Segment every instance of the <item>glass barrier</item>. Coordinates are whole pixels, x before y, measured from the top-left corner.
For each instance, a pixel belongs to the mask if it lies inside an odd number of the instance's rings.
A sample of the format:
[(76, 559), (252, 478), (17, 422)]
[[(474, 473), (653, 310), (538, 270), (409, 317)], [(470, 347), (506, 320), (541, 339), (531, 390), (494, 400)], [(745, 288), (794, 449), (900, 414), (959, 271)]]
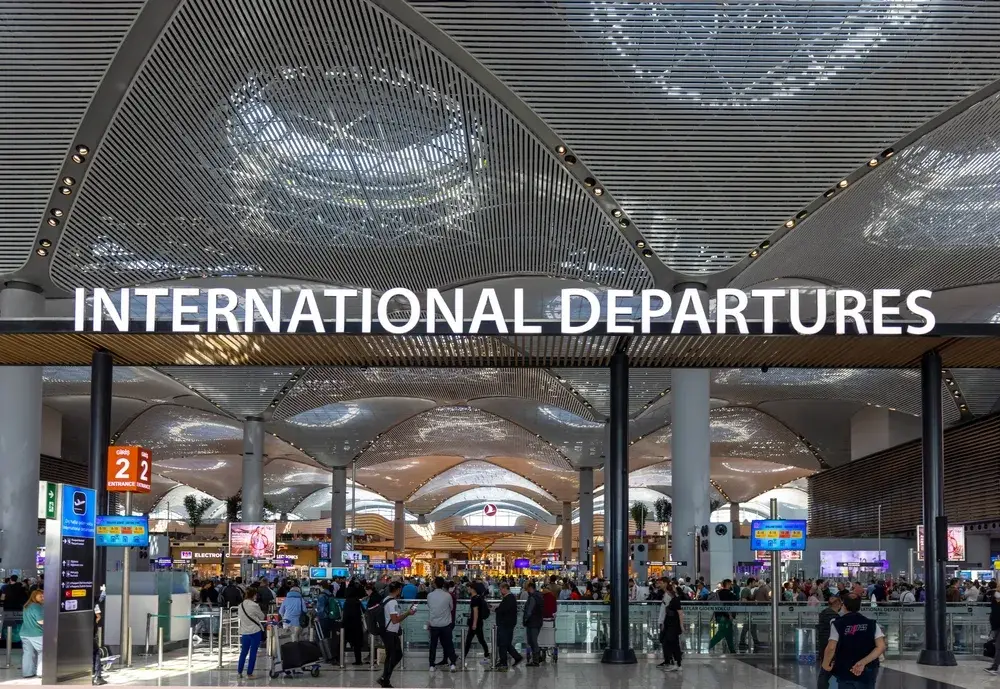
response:
[[(769, 656), (772, 642), (771, 609), (769, 603), (730, 605), (706, 602), (685, 602), (682, 607), (684, 615), (683, 649), (690, 654), (708, 654), (711, 647), (716, 652)], [(550, 639), (549, 652), (590, 655), (601, 653), (608, 641), (609, 604), (595, 601), (559, 601), (554, 635), (542, 635), (543, 643)], [(873, 608), (866, 604), (861, 612), (879, 623), (886, 637), (888, 657), (917, 654), (923, 648), (924, 628), (924, 604), (885, 603)], [(816, 647), (820, 607), (802, 603), (782, 603), (779, 608), (778, 651), (784, 657), (812, 663), (822, 650)], [(946, 613), (949, 648), (959, 655), (981, 656), (990, 631), (988, 604), (955, 604), (946, 605)], [(661, 652), (658, 623), (660, 607), (659, 602), (631, 602), (628, 607), (630, 644), (637, 653), (653, 655)], [(404, 648), (409, 654), (429, 650), (428, 611), (424, 600), (402, 602), (406, 606), (415, 605), (418, 612), (404, 624)], [(460, 601), (456, 616), (455, 631), (456, 652), (461, 656), (462, 630), (468, 631), (469, 609), (467, 601)], [(526, 640), (521, 618), (524, 602), (519, 600), (519, 613), (514, 642), (518, 649), (523, 648)], [(484, 624), (487, 643), (491, 644), (496, 615), (491, 614)], [(482, 656), (480, 644), (473, 640), (472, 649), (475, 656)], [(491, 607), (499, 601), (489, 601)]]

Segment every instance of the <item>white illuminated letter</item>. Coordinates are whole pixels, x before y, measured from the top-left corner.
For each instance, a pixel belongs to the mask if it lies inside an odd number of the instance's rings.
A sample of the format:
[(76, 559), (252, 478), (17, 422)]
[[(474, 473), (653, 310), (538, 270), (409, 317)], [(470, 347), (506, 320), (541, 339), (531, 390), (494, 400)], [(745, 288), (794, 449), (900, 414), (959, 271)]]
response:
[(928, 290), (917, 290), (908, 294), (906, 300), (907, 309), (916, 316), (920, 318), (924, 321), (924, 325), (920, 326), (911, 325), (907, 326), (907, 333), (913, 335), (924, 335), (931, 332), (934, 328), (936, 323), (935, 315), (932, 311), (917, 304), (917, 300), (924, 299), (928, 300), (932, 298), (932, 292)]
[(711, 328), (707, 317), (702, 299), (702, 294), (697, 288), (687, 288), (683, 292), (677, 308), (677, 312), (671, 330), (674, 335), (681, 332), (683, 324), (689, 321), (697, 323), (701, 334), (711, 334)]
[(620, 306), (617, 301), (624, 298), (628, 299), (634, 296), (633, 290), (608, 290), (606, 294), (607, 302), (607, 332), (617, 334), (630, 334), (634, 333), (634, 326), (630, 324), (628, 325), (618, 325), (618, 316), (632, 315), (632, 307), (628, 306)]
[(541, 325), (528, 325), (524, 323), (524, 292), (523, 288), (514, 288), (514, 332), (517, 334), (537, 334), (541, 333)]
[(189, 332), (200, 332), (200, 323), (183, 323), (183, 314), (197, 314), (199, 308), (197, 304), (189, 305), (185, 305), (183, 301), (185, 297), (198, 297), (200, 292), (199, 288), (172, 288), (172, 331), (176, 333)]
[(362, 288), (362, 333), (370, 333), (372, 326), (372, 311), (371, 307), (372, 299), (372, 290), (369, 288)]
[[(236, 333), (240, 332), (239, 324), (234, 312), (238, 304), (238, 298), (234, 290), (222, 288), (213, 288), (208, 290), (207, 305), (207, 317), (206, 330), (210, 333), (217, 332), (218, 320), (220, 316), (224, 317), (230, 333)], [(151, 300), (147, 300), (147, 331), (150, 315), (149, 305)], [(219, 306), (219, 297), (224, 297), (226, 301), (225, 306)]]
[(816, 290), (816, 322), (811, 326), (806, 326), (802, 323), (802, 319), (800, 310), (801, 298), (801, 290), (792, 288), (789, 292), (790, 308), (790, 318), (793, 329), (799, 334), (806, 335), (815, 334), (819, 332), (825, 327), (827, 318), (826, 290), (821, 288)]
[(119, 332), (128, 332), (129, 308), (129, 289), (120, 289), (120, 311), (113, 303), (106, 289), (102, 288), (94, 288), (93, 327), (95, 332), (101, 332), (105, 310)]
[[(647, 334), (650, 332), (652, 319), (667, 315), (670, 311), (671, 307), (671, 298), (669, 293), (663, 290), (657, 289), (647, 289), (641, 291), (641, 332)], [(652, 309), (652, 302), (653, 298), (657, 298), (661, 300), (661, 306), (656, 309)]]
[(152, 332), (155, 330), (156, 310), (156, 299), (159, 297), (165, 297), (169, 296), (169, 290), (165, 288), (136, 288), (133, 296), (145, 298), (145, 326), (146, 332)]
[[(476, 309), (470, 325), (470, 334), (478, 333), (480, 326), (485, 319), (494, 322), (496, 325), (498, 333), (506, 334), (508, 331), (503, 312), (494, 288), (484, 288), (480, 294)], [(487, 306), (491, 312), (486, 313)]]
[[(867, 302), (866, 296), (862, 292), (855, 290), (844, 289), (835, 291), (836, 308), (835, 313), (837, 334), (846, 334), (846, 321), (849, 317), (854, 320), (858, 334), (867, 334), (867, 327), (862, 314)], [(849, 298), (854, 300), (854, 306), (848, 309), (847, 302)]]
[(298, 297), (289, 321), (288, 332), (292, 333), (296, 332), (299, 324), (303, 320), (311, 320), (316, 333), (325, 333), (325, 327), (312, 289), (305, 288), (299, 291)]
[[(411, 331), (416, 325), (420, 318), (421, 310), (419, 300), (413, 291), (403, 288), (392, 288), (380, 295), (377, 307), (378, 320), (382, 328), (392, 334), (405, 334)], [(410, 313), (407, 322), (401, 326), (397, 326), (390, 321), (388, 311), (390, 302), (398, 296), (403, 298), (408, 304)]]
[(763, 334), (773, 334), (774, 330), (774, 299), (786, 296), (786, 292), (781, 289), (769, 288), (767, 289), (755, 289), (751, 290), (751, 298), (759, 298), (763, 300)]
[[(742, 290), (725, 288), (717, 291), (716, 302), (716, 334), (726, 334), (727, 320), (730, 316), (736, 323), (739, 334), (749, 334), (746, 317), (743, 312), (748, 307), (748, 295)], [(727, 303), (729, 297), (736, 298), (736, 306), (730, 307)]]
[(335, 288), (324, 290), (324, 297), (334, 297), (335, 316), (335, 333), (343, 333), (345, 329), (345, 324), (346, 310), (345, 301), (347, 297), (357, 298), (358, 291), (354, 289), (348, 289)]
[(443, 319), (454, 334), (459, 334), (463, 333), (464, 307), (464, 292), (463, 288), (456, 288), (453, 295), (453, 308), (448, 305), (440, 291), (436, 289), (428, 289), (427, 294), (427, 333), (436, 333), (436, 323), (438, 311)]
[(872, 296), (873, 306), (873, 314), (872, 333), (878, 335), (893, 335), (902, 333), (902, 327), (898, 325), (886, 325), (884, 322), (887, 316), (896, 315), (900, 315), (900, 308), (897, 306), (887, 306), (882, 302), (888, 298), (894, 298), (898, 299), (901, 295), (901, 291), (896, 289), (875, 289)]
[[(590, 290), (578, 288), (566, 288), (561, 290), (561, 333), (566, 334), (578, 334), (588, 332), (597, 324), (600, 318), (600, 303), (597, 297)], [(579, 297), (584, 299), (588, 302), (589, 316), (583, 325), (572, 325), (572, 297)]]
[(74, 327), (75, 331), (80, 332), (84, 331), (86, 299), (86, 290), (83, 288), (75, 288), (75, 308)]
[(245, 292), (244, 302), (245, 316), (245, 332), (253, 333), (255, 329), (255, 321), (258, 313), (270, 332), (275, 333), (280, 332), (281, 310), (281, 290), (277, 288), (271, 289), (271, 307), (270, 311), (260, 295), (257, 289), (249, 288)]

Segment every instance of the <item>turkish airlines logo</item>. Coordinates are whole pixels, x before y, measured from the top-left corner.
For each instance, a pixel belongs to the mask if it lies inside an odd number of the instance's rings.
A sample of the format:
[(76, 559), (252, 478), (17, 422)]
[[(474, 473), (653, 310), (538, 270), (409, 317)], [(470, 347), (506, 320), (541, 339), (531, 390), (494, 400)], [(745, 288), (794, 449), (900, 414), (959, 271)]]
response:
[(486, 504), (484, 507), (484, 515), (491, 517), (497, 515), (497, 509), (496, 505), (492, 504)]

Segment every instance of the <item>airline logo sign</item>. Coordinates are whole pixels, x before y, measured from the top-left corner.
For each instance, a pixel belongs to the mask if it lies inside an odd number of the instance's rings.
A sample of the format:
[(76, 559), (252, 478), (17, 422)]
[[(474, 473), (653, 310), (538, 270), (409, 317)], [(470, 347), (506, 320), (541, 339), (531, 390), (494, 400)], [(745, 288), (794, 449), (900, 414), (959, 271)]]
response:
[(490, 517), (496, 516), (498, 510), (495, 504), (486, 504), (484, 507), (484, 515)]
[(108, 460), (107, 487), (108, 492), (150, 493), (151, 489), (151, 454), (149, 450), (136, 446), (110, 446)]

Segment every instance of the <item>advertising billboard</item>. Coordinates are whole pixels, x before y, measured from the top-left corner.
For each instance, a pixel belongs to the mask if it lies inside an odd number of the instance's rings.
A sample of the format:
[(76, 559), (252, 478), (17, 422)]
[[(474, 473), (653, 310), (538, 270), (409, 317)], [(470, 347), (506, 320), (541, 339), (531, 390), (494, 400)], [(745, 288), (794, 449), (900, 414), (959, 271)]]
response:
[[(964, 526), (949, 526), (947, 535), (948, 547), (948, 555), (947, 560), (950, 562), (964, 562), (966, 559), (965, 536), (965, 530)], [(922, 562), (924, 559), (924, 530), (923, 525), (917, 525), (917, 559)]]
[(888, 570), (888, 563), (886, 559), (886, 551), (866, 550), (825, 550), (820, 552), (820, 576), (847, 577), (852, 573), (861, 571), (873, 574)]
[(276, 552), (276, 523), (229, 523), (229, 557), (251, 557), (257, 559), (274, 559)]

